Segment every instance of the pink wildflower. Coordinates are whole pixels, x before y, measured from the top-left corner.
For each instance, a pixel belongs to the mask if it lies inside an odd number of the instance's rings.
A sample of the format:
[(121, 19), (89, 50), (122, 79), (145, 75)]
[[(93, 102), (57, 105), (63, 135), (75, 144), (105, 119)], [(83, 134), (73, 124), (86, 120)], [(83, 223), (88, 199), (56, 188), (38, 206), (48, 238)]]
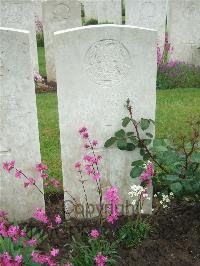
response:
[(99, 237), (100, 235), (99, 231), (95, 229), (93, 229), (92, 231), (91, 229), (90, 236), (95, 239)]
[(50, 253), (52, 253), (50, 254), (54, 257), (58, 256), (59, 252), (59, 249), (55, 249), (53, 248)]
[(27, 241), (27, 244), (32, 247), (33, 245), (34, 247), (37, 243), (37, 240), (35, 239), (31, 239)]
[(3, 169), (5, 169), (9, 174), (10, 172), (14, 167), (15, 163), (15, 162), (13, 159), (12, 161), (3, 163)]
[(153, 163), (149, 161), (147, 165), (147, 167), (143, 174), (140, 177), (141, 182), (142, 182), (146, 183), (148, 187), (152, 185), (152, 178), (154, 174), (154, 167)]
[(94, 260), (97, 266), (105, 266), (107, 261), (107, 257), (103, 255), (100, 253), (99, 253), (95, 256)]
[(44, 223), (47, 224), (49, 220), (48, 219), (47, 214), (46, 216), (45, 210), (37, 208), (34, 214), (33, 213), (33, 218), (35, 218), (35, 219)]
[(86, 143), (84, 145), (85, 150), (86, 149), (87, 149), (91, 146)]
[(42, 172), (40, 171), (48, 170), (48, 169), (47, 165), (41, 163), (37, 163), (36, 166), (37, 171)]
[(61, 186), (60, 182), (54, 178), (53, 177), (50, 181), (52, 185), (53, 185), (58, 188), (59, 187)]
[(17, 169), (16, 168), (15, 175), (16, 178), (21, 178), (22, 174), (22, 171)]
[(81, 165), (81, 163), (80, 162), (76, 162), (74, 166), (74, 167), (80, 171)]
[(19, 264), (21, 264), (23, 260), (23, 256), (21, 255), (17, 255), (16, 257), (15, 255), (14, 261), (18, 263)]
[(83, 128), (79, 129), (79, 133), (81, 134), (87, 131), (88, 129), (85, 127), (81, 127)]
[(94, 173), (93, 177), (92, 177), (94, 181), (101, 179), (99, 178), (101, 177), (99, 172), (95, 172), (97, 173)]
[(62, 266), (74, 266), (72, 264), (67, 262), (68, 263), (66, 263)]
[(93, 146), (97, 146), (98, 142), (97, 140), (93, 140), (92, 143)]
[(28, 177), (28, 180), (24, 182), (24, 186), (25, 188), (31, 185), (33, 185), (37, 182), (36, 181), (33, 177)]
[(119, 211), (118, 204), (119, 204), (121, 200), (119, 195), (118, 194), (118, 188), (114, 187), (108, 188), (104, 195), (104, 199), (110, 204), (110, 207), (107, 209), (110, 211), (110, 215), (107, 217), (107, 221), (112, 224), (117, 220), (118, 220), (119, 215)]
[(42, 179), (46, 180), (47, 178), (48, 180), (48, 174), (46, 173), (41, 173), (41, 175), (40, 175)]
[(0, 218), (3, 218), (8, 215), (8, 212), (3, 210), (0, 210)]
[(59, 216), (61, 215), (56, 215), (55, 219), (55, 223), (58, 224), (60, 224), (62, 221), (61, 217)]
[(88, 164), (86, 165), (85, 166), (85, 170), (88, 175), (92, 174), (93, 172), (92, 166)]

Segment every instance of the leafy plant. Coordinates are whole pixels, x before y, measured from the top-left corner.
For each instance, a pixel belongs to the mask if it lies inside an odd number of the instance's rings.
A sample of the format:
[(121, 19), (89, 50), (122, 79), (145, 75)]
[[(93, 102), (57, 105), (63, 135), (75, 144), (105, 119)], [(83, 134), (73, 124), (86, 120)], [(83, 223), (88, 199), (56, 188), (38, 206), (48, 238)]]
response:
[(154, 163), (155, 171), (153, 180), (155, 189), (172, 191), (176, 197), (189, 196), (196, 200), (200, 200), (200, 120), (194, 121), (189, 123), (191, 130), (191, 137), (188, 142), (185, 136), (180, 136), (177, 140), (159, 139), (153, 140), (152, 130), (149, 130), (154, 123), (151, 119), (142, 119), (138, 121), (134, 120), (133, 116), (132, 107), (130, 104), (130, 100), (128, 98), (126, 106), (129, 113), (129, 116), (122, 119), (122, 125), (124, 128), (132, 124), (133, 130), (127, 132), (123, 129), (118, 130), (112, 137), (105, 142), (105, 147), (109, 147), (115, 144), (121, 150), (133, 151), (137, 149), (141, 155), (141, 159), (132, 162), (132, 167), (130, 175), (133, 178), (139, 177), (144, 170), (144, 162), (150, 160)]
[(98, 24), (98, 20), (93, 18), (90, 19), (85, 21), (83, 25), (85, 26), (92, 25), (97, 25)]
[(107, 257), (106, 265), (113, 265), (119, 257), (117, 254), (118, 241), (113, 241), (111, 244), (105, 237), (101, 236), (101, 237), (97, 239), (93, 239), (88, 237), (86, 239), (82, 240), (81, 239), (77, 240), (73, 237), (72, 238), (73, 242), (71, 245), (72, 252), (71, 261), (74, 266), (80, 266), (84, 265), (85, 266), (89, 266), (94, 265), (94, 259), (96, 255), (100, 252), (102, 254)]
[(143, 240), (149, 236), (150, 232), (150, 225), (144, 222), (141, 222), (129, 221), (118, 230), (117, 234), (119, 241), (127, 247), (134, 247), (138, 246), (141, 242)]

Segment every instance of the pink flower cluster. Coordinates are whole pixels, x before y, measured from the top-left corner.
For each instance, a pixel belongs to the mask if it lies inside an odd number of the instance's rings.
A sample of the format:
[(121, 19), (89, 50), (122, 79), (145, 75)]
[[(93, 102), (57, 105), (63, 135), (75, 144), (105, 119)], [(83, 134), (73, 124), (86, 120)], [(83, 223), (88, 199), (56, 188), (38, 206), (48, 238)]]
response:
[(49, 222), (49, 220), (44, 209), (38, 208), (37, 208), (35, 212), (33, 214), (33, 218), (34, 218), (39, 221), (45, 224), (48, 224)]
[(54, 261), (54, 257), (58, 256), (59, 252), (59, 249), (53, 249), (51, 250), (49, 255), (42, 255), (35, 251), (32, 252), (32, 258), (33, 262), (44, 264), (46, 264), (50, 266), (57, 266), (56, 262)]
[(97, 266), (105, 266), (107, 261), (107, 257), (103, 255), (100, 253), (99, 253), (95, 256), (94, 260)]
[(98, 230), (94, 229), (92, 231), (91, 229), (90, 236), (95, 239), (99, 238), (100, 234)]
[[(88, 129), (85, 127), (81, 127), (83, 128), (79, 129), (80, 136), (87, 142), (83, 144), (85, 149), (89, 149), (93, 151), (93, 155), (89, 155), (87, 154), (83, 157), (84, 165), (84, 167), (83, 165), (86, 174), (92, 177), (93, 180), (96, 181), (100, 179), (101, 177), (100, 173), (98, 169), (98, 165), (100, 164), (102, 157), (100, 156), (96, 156), (94, 152), (94, 148), (97, 146), (98, 142), (99, 141), (95, 140), (90, 141), (89, 136)], [(76, 162), (75, 165), (74, 165), (78, 172), (82, 173), (82, 171), (81, 166), (82, 166), (81, 162)]]
[(148, 188), (149, 187), (152, 185), (152, 178), (154, 174), (154, 166), (152, 162), (148, 161), (146, 169), (140, 177), (141, 182), (145, 184)]
[(3, 254), (0, 254), (0, 265), (5, 266), (21, 266), (23, 261), (23, 256), (21, 255), (17, 255), (13, 258), (12, 259), (8, 252), (4, 252)]
[(10, 172), (15, 166), (15, 162), (13, 159), (12, 161), (3, 163), (3, 169), (5, 169), (9, 174)]
[(119, 214), (119, 210), (118, 206), (121, 201), (119, 194), (118, 189), (117, 187), (112, 187), (108, 189), (107, 190), (104, 195), (104, 199), (110, 204), (110, 208), (109, 206), (108, 211), (110, 211), (110, 215), (107, 217), (107, 221), (112, 224), (114, 224), (115, 221), (117, 221), (120, 213)]
[[(33, 218), (47, 225), (49, 229), (53, 229), (54, 227), (52, 223), (49, 219), (44, 209), (38, 208), (37, 208), (35, 212), (33, 214)], [(57, 225), (61, 224), (62, 220), (59, 214), (57, 214), (56, 216), (55, 214), (55, 218), (54, 221), (56, 225)]]
[[(43, 180), (47, 180), (49, 178), (49, 177), (46, 171), (48, 170), (48, 168), (45, 164), (39, 163), (36, 164), (36, 169), (40, 174), (40, 175)], [(44, 185), (47, 186), (51, 185), (50, 184), (57, 188), (59, 188), (61, 185), (59, 181), (54, 178), (51, 178), (48, 183), (47, 181), (46, 181)]]

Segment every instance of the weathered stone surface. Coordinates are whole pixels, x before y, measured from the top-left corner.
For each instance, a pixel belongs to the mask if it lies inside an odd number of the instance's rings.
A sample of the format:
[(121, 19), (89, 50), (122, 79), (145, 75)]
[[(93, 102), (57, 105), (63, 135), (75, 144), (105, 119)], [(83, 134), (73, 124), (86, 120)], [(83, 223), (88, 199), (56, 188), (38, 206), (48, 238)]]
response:
[(34, 12), (35, 20), (38, 20), (42, 22), (42, 0), (33, 0), (34, 2)]
[(82, 25), (81, 20), (81, 2), (74, 0), (57, 0), (53, 1), (49, 0), (42, 3), (43, 9), (44, 34), (45, 48), (46, 67), (48, 80), (51, 81), (55, 81), (56, 79), (55, 59), (54, 57), (53, 34), (55, 31), (77, 27)]
[(121, 0), (103, 0), (98, 2), (98, 11), (97, 9), (98, 17), (98, 23), (109, 22), (116, 24), (122, 24), (122, 15), (121, 4)]
[[(92, 137), (99, 140), (100, 148), (95, 151), (103, 156), (102, 179), (102, 183), (104, 190), (110, 183), (119, 187), (123, 200), (123, 204), (128, 198), (128, 193), (130, 186), (134, 182), (130, 175), (131, 162), (140, 156), (138, 152), (129, 153), (120, 151), (115, 148), (109, 149), (103, 149), (104, 142), (113, 135), (115, 131), (121, 127), (121, 119), (128, 114), (124, 106), (126, 99), (131, 98), (134, 108), (134, 115), (136, 119), (143, 117), (155, 119), (156, 89), (156, 31), (137, 28), (129, 26), (105, 25), (99, 25), (80, 28), (57, 32), (55, 34), (56, 58), (56, 62), (58, 89), (58, 95), (59, 117), (61, 140), (64, 190), (67, 190), (77, 201), (85, 206), (84, 196), (78, 175), (74, 168), (74, 163), (80, 159), (82, 155), (82, 144), (79, 138), (78, 129), (82, 126), (88, 127)], [(86, 183), (86, 189), (88, 196), (89, 203), (94, 203), (98, 204), (95, 182), (89, 179)], [(151, 204), (146, 208), (146, 212), (151, 212)], [(69, 194), (65, 193), (65, 200), (70, 200)], [(66, 204), (66, 209), (72, 206), (69, 201)]]
[(92, 19), (98, 19), (97, 10), (98, 0), (84, 0), (82, 1), (83, 3), (85, 15), (85, 19), (86, 21)]
[(38, 70), (38, 61), (37, 48), (36, 37), (35, 22), (33, 10), (33, 1), (29, 0), (1, 0), (0, 5), (0, 26), (2, 27), (13, 28), (22, 30), (26, 30), (30, 31), (30, 41), (33, 67), (37, 72)]
[(167, 13), (166, 8), (166, 0), (148, 0), (150, 1), (142, 0), (125, 0), (126, 14), (126, 24), (129, 25), (133, 25), (135, 26), (148, 28), (157, 30), (158, 34), (157, 41), (160, 47), (163, 47), (164, 43), (165, 35), (166, 13)]
[(194, 0), (169, 0), (168, 3), (167, 14), (168, 12), (168, 24), (169, 40), (173, 48), (172, 58), (176, 60), (184, 61), (190, 63), (197, 64), (195, 65), (200, 65), (200, 1)]
[[(16, 167), (23, 170), (28, 176), (32, 176), (37, 178), (38, 173), (34, 170), (36, 162), (40, 162), (40, 151), (38, 130), (36, 104), (35, 90), (33, 76), (31, 57), (29, 35), (28, 31), (23, 31), (4, 28), (0, 28), (0, 129), (0, 188), (0, 210), (8, 210), (10, 220), (22, 221), (32, 217), (33, 211), (38, 207), (44, 207), (44, 199), (41, 193), (33, 187), (25, 189), (23, 186), (23, 177), (21, 180), (14, 177), (14, 174), (9, 174), (1, 168), (4, 161), (16, 160)], [(36, 182), (43, 192), (42, 181), (41, 178)]]

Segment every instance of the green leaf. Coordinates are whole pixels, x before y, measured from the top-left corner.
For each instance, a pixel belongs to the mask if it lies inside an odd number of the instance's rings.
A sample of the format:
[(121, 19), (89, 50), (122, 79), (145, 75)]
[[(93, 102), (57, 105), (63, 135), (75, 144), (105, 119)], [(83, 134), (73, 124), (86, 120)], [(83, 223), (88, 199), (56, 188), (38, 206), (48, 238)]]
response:
[(135, 145), (132, 143), (127, 143), (126, 151), (127, 149), (127, 151), (131, 151), (135, 150)]
[(181, 192), (182, 188), (182, 186), (180, 182), (175, 182), (177, 183), (172, 183), (170, 186), (171, 189), (174, 194), (179, 194)]
[(116, 137), (112, 137), (106, 141), (104, 145), (104, 147), (108, 148), (108, 147), (112, 146), (115, 142), (116, 141)]
[(143, 166), (144, 162), (141, 160), (136, 160), (138, 161), (133, 161), (131, 165), (132, 166)]
[(147, 136), (151, 138), (153, 138), (153, 134), (149, 133), (146, 133)]
[(147, 153), (143, 155), (143, 160), (146, 161), (150, 159), (150, 155)]
[(125, 131), (122, 129), (120, 130), (116, 132), (115, 131), (115, 136), (116, 138), (120, 138), (120, 139), (125, 137)]
[(148, 129), (150, 125), (150, 121), (147, 119), (142, 118), (141, 121), (140, 125), (142, 130), (144, 130)]
[(138, 141), (136, 137), (134, 136), (132, 136), (129, 138), (131, 142), (135, 145), (139, 144), (138, 143)]
[(172, 182), (177, 181), (179, 180), (179, 176), (175, 175), (166, 175), (162, 177), (163, 179), (163, 180)]
[(127, 146), (127, 143), (125, 139), (121, 139), (117, 140), (117, 147), (121, 150), (126, 150)]
[(127, 137), (133, 136), (134, 134), (134, 132), (128, 132), (126, 133)]
[(197, 152), (193, 152), (190, 158), (191, 161), (193, 162), (200, 163), (200, 152), (196, 151)]
[(144, 149), (140, 149), (140, 155), (143, 156), (145, 155), (145, 153)]
[(147, 145), (151, 144), (152, 139), (151, 141), (151, 139), (144, 139), (143, 141), (144, 145), (149, 146)]
[(122, 119), (122, 126), (125, 127), (128, 125), (131, 120), (129, 117), (126, 117)]
[(144, 170), (140, 167), (136, 167), (132, 168), (132, 169), (130, 173), (130, 176), (133, 178), (139, 177), (142, 173)]

